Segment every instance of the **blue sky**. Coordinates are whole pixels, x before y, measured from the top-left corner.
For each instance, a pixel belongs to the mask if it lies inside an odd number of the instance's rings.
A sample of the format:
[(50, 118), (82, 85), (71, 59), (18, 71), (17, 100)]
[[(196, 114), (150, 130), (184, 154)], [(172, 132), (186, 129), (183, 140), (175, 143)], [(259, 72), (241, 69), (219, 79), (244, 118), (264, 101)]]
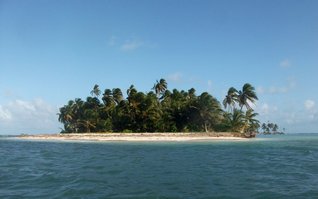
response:
[(288, 133), (318, 132), (318, 22), (318, 0), (283, 0), (279, 1), (269, 0), (216, 1), (172, 0), (133, 0), (91, 1), (71, 0), (65, 1), (41, 0), (0, 0), (0, 134), (33, 133), (51, 133), (58, 132), (61, 125), (57, 122), (57, 109), (76, 97), (86, 98), (96, 82), (101, 89), (118, 87), (125, 90), (133, 83), (140, 91), (149, 91), (157, 79), (166, 78), (169, 88), (187, 89), (194, 87), (198, 94), (207, 90), (221, 102), (228, 88), (233, 86), (240, 90), (244, 83), (249, 82), (256, 88), (259, 98), (255, 108), (260, 115), (259, 119), (263, 122), (269, 121), (278, 123), (280, 127), (285, 127)]

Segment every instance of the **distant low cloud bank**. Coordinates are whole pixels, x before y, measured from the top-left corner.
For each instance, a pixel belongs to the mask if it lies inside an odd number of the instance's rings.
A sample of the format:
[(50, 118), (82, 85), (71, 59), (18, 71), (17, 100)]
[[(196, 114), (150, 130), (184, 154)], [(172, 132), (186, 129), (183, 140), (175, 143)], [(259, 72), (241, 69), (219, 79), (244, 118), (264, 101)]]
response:
[(41, 133), (55, 133), (59, 131), (59, 124), (57, 118), (58, 108), (51, 105), (41, 99), (35, 99), (30, 101), (20, 100), (17, 99), (0, 106), (0, 134), (15, 134), (26, 133), (30, 134)]
[(259, 114), (259, 119), (263, 122), (268, 122), (266, 121), (274, 122), (278, 123), (280, 128), (286, 128), (288, 133), (318, 133), (318, 108), (316, 104), (316, 100), (308, 99), (303, 101), (303, 105), (295, 107), (282, 107), (278, 105), (263, 102), (257, 105), (256, 110)]

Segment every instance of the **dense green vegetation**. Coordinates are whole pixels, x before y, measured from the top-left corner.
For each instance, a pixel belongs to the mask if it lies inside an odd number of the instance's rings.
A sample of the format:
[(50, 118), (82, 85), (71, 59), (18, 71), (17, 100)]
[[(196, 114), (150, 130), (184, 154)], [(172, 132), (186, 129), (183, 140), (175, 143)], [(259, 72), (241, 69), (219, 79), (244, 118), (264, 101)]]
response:
[(266, 122), (268, 123), (263, 123), (261, 126), (262, 132), (260, 132), (266, 135), (271, 134), (284, 134), (285, 129), (284, 127), (282, 131), (280, 130), (278, 125), (276, 123)]
[(68, 104), (60, 108), (59, 120), (64, 126), (63, 133), (100, 132), (207, 132), (214, 131), (247, 133), (256, 132), (260, 126), (259, 121), (255, 119), (257, 115), (250, 106), (257, 98), (254, 87), (249, 84), (245, 84), (240, 92), (234, 88), (230, 88), (223, 102), (224, 107), (227, 111), (223, 110), (219, 101), (206, 91), (197, 96), (194, 87), (187, 91), (174, 89), (172, 91), (168, 90), (167, 82), (162, 78), (154, 84), (152, 91), (146, 93), (140, 92), (132, 85), (126, 90), (127, 97), (125, 98), (121, 89), (117, 88), (104, 90), (103, 95), (98, 85), (94, 86), (90, 96), (84, 101), (79, 98), (69, 101)]

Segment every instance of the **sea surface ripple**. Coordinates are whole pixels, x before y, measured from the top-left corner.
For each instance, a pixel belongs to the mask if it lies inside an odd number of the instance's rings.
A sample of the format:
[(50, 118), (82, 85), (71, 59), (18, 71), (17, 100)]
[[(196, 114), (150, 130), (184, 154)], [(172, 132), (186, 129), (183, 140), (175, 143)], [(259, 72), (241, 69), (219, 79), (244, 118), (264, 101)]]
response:
[(287, 135), (282, 136), (259, 138), (247, 141), (175, 142), (64, 142), (30, 141), (7, 138), (0, 138), (0, 198), (117, 198), (183, 198), (272, 198), (318, 198), (318, 135)]

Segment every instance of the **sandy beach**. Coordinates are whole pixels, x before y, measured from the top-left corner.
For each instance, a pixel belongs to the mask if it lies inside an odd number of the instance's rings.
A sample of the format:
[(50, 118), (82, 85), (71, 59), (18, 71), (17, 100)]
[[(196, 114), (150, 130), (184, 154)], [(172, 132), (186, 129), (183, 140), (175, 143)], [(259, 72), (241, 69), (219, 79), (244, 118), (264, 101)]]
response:
[(247, 140), (247, 138), (237, 137), (230, 133), (81, 133), (79, 134), (72, 133), (68, 134), (50, 134), (28, 135), (23, 135), (17, 136), (22, 139), (39, 140), (46, 140), (77, 141), (135, 141), (183, 141), (206, 140)]

